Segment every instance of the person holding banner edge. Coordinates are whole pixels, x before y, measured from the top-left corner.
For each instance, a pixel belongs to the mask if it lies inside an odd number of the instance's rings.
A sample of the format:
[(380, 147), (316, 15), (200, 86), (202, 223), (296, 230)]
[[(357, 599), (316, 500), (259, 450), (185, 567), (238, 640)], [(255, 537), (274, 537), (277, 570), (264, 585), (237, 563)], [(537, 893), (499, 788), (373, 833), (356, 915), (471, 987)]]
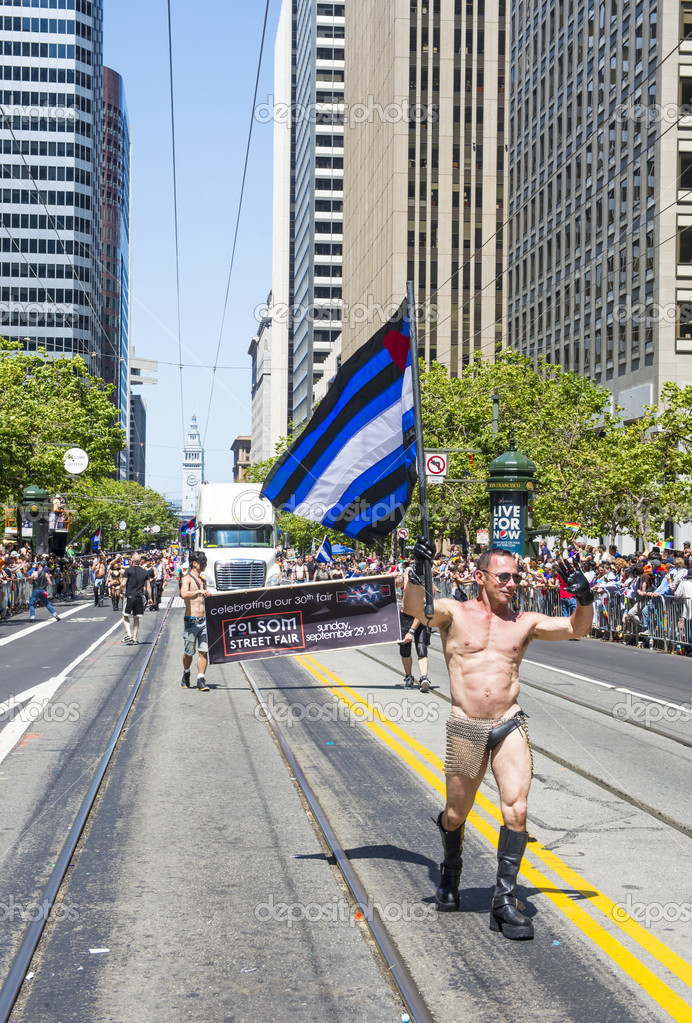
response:
[(183, 621), (183, 640), (184, 646), (181, 688), (191, 688), (190, 671), (195, 650), (198, 656), (198, 673), (196, 687), (199, 692), (210, 692), (205, 675), (208, 662), (208, 653), (209, 649), (206, 625), (204, 598), (212, 595), (205, 585), (203, 575), (208, 561), (204, 552), (192, 551), (189, 555), (189, 572), (181, 579), (180, 594), (185, 604), (185, 613)]
[(565, 640), (587, 636), (593, 620), (593, 595), (585, 575), (561, 559), (554, 562), (565, 589), (577, 599), (577, 608), (569, 618), (554, 618), (534, 612), (515, 612), (512, 605), (520, 579), (512, 553), (494, 548), (480, 555), (474, 575), (479, 591), (477, 598), (461, 603), (451, 599), (436, 600), (430, 608), (426, 580), (435, 551), (433, 543), (421, 536), (413, 549), (414, 563), (406, 578), (402, 610), (439, 629), (449, 674), (452, 712), (447, 724), (446, 772), (446, 807), (436, 819), (445, 852), (435, 898), (438, 911), (458, 911), (465, 823), (490, 760), (499, 791), (503, 823), (499, 835), (497, 880), (490, 915), (490, 928), (515, 941), (533, 938), (533, 924), (514, 895), (518, 871), (529, 838), (526, 828), (526, 807), (533, 767), (526, 718), (517, 701), (519, 690), (518, 667), (532, 639)]

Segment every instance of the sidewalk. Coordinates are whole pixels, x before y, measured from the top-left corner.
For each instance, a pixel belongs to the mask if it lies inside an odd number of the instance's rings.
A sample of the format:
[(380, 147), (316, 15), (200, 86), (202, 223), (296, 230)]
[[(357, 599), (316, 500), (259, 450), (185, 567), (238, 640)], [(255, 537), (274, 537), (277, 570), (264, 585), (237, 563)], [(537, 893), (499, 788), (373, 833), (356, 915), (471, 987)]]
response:
[(134, 1020), (267, 1023), (294, 1019), (303, 1023), (397, 1023), (403, 1011), (368, 944), (361, 924), (355, 923), (341, 881), (326, 859), (288, 770), (238, 665), (209, 668), (210, 694), (180, 688), (182, 611), (171, 615), (70, 878), (62, 904), (71, 910), (73, 921), (54, 924), (35, 967), (36, 975), (12, 1016), (23, 1023), (85, 1023), (130, 1023)]

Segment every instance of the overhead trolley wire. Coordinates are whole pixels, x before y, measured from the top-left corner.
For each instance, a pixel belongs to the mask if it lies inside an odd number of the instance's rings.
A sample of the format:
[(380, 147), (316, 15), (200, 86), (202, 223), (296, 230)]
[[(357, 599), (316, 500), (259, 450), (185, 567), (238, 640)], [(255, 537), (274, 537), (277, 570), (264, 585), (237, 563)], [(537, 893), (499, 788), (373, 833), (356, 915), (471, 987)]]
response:
[[(22, 151), (9, 118), (4, 109), (0, 106), (0, 113), (10, 133), (17, 151), (27, 171), (30, 180), (35, 189), (38, 202), (42, 205), (46, 212), (48, 220), (59, 241), (64, 256), (67, 260), (73, 272), (73, 279), (77, 281), (101, 333), (108, 343), (113, 353), (112, 358), (118, 358), (113, 342), (103, 328), (101, 313), (97, 313), (92, 303), (90, 295), (76, 271), (75, 265), (67, 252), (63, 238), (58, 230), (54, 219), (43, 198), (40, 188)], [(3, 222), (6, 231), (11, 238), (10, 231)], [(101, 265), (100, 252), (97, 257), (100, 266)], [(91, 257), (80, 257), (83, 258), (93, 258), (93, 251)], [(82, 247), (85, 243), (78, 243)]]
[(168, 28), (169, 58), (170, 100), (172, 150), (174, 217), (176, 278), (177, 320), (179, 363), (180, 402), (181, 413), (182, 443), (185, 439), (185, 430), (182, 351), (181, 324), (180, 290), (179, 247), (178, 216), (176, 154), (175, 129), (174, 94), (174, 86), (172, 40), (171, 1), (167, 0)]
[[(528, 196), (522, 205), (517, 207), (497, 229), (482, 242), (466, 260), (462, 262), (452, 274), (432, 291), (423, 305), (430, 305), (434, 297), (467, 266), (474, 260), (476, 256), (506, 228), (514, 218), (524, 210), (536, 194)], [(612, 118), (608, 117), (601, 124), (597, 123), (590, 133), (585, 136), (571, 156), (579, 155), (587, 144), (600, 130), (604, 130), (609, 125)], [(658, 62), (651, 68), (641, 82), (640, 87), (652, 78), (669, 58), (680, 49), (680, 40), (676, 45)], [(563, 170), (560, 164), (544, 182), (544, 186), (551, 182)], [(651, 144), (655, 144), (666, 132), (662, 132)], [(585, 207), (586, 201), (574, 210)], [(632, 160), (626, 165), (625, 170), (634, 161)], [(641, 104), (642, 111), (649, 109)], [(675, 121), (666, 131), (679, 122)], [(419, 340), (422, 340), (423, 336), (419, 336)], [(648, 142), (646, 148), (650, 148)]]
[[(476, 290), (462, 303), (455, 306), (455, 310), (460, 312), (473, 302), (485, 291), (492, 286), (496, 286), (496, 282), (512, 271), (514, 267), (507, 266), (480, 289)], [(456, 276), (462, 268), (472, 261), (474, 257), (496, 235), (493, 235), (484, 242), (465, 263), (460, 266), (457, 271), (433, 292), (431, 296), (439, 292), (442, 287)], [(571, 212), (575, 213), (589, 206), (598, 196), (595, 191), (578, 204), (576, 204)], [(450, 319), (454, 312), (452, 312), (442, 320), (433, 324), (428, 332), (419, 332), (419, 343), (433, 331)], [(620, 167), (619, 177), (641, 159), (641, 154), (634, 156)], [(654, 145), (679, 123), (679, 118), (653, 138), (650, 145)], [(656, 211), (653, 216), (645, 220), (645, 224), (652, 223), (666, 210), (677, 204), (681, 200), (677, 199), (664, 209)], [(590, 265), (595, 265), (602, 260), (602, 253), (589, 263), (581, 264), (575, 268), (575, 272), (585, 269)], [(498, 231), (508, 224), (513, 217), (524, 209), (529, 200), (524, 205), (515, 211), (512, 215)], [(534, 249), (539, 242), (535, 241), (527, 250), (526, 255)], [(478, 330), (473, 336), (477, 336)], [(651, 147), (647, 145), (647, 149)]]
[(227, 310), (239, 228), (243, 202), (250, 149), (255, 116), (255, 112), (266, 32), (270, 0), (266, 0), (263, 26), (259, 53), (258, 62), (246, 149), (241, 187), (237, 212), (231, 256), (218, 341), (214, 361), (208, 406), (202, 444), (204, 446), (206, 439), (213, 397), (216, 372)]

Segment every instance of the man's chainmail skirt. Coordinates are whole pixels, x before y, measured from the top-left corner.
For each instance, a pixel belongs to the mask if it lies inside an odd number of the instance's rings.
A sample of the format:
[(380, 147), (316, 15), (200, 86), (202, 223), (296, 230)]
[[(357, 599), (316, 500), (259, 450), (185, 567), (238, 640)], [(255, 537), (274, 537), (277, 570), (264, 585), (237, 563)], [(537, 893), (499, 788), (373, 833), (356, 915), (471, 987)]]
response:
[[(473, 719), (450, 716), (446, 723), (446, 741), (445, 774), (461, 774), (471, 778), (476, 778), (482, 766), (483, 758), (488, 749), (488, 742), (491, 729), (501, 722), (496, 719)], [(520, 729), (526, 738), (531, 758), (531, 772), (533, 775), (533, 757), (525, 715), (521, 712), (516, 713), (521, 719)]]

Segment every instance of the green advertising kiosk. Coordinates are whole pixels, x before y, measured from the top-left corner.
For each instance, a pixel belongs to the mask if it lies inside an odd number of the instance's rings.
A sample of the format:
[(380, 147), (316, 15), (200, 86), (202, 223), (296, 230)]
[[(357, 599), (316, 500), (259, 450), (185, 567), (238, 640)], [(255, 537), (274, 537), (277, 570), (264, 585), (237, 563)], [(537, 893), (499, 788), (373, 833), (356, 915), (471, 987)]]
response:
[(490, 548), (503, 548), (522, 557), (528, 552), (528, 503), (534, 488), (535, 463), (517, 451), (512, 430), (509, 449), (490, 463), (487, 490), (490, 494), (491, 510), (491, 525)]

